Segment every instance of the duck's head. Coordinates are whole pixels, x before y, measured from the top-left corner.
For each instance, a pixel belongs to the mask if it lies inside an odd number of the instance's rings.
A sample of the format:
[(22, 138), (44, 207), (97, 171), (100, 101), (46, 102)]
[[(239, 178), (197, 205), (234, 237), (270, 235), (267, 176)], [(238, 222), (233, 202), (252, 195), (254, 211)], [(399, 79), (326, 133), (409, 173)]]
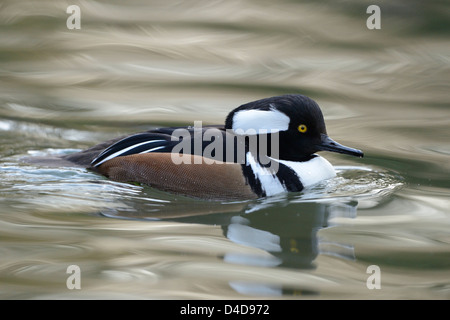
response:
[(330, 151), (359, 157), (363, 157), (363, 151), (344, 146), (331, 139), (327, 134), (324, 118), (319, 106), (315, 101), (305, 96), (296, 94), (267, 98), (245, 104), (235, 109), (228, 115), (225, 125), (226, 129), (230, 129), (239, 134), (257, 134), (261, 132), (279, 133), (279, 158), (283, 160), (300, 161), (311, 158), (311, 155), (319, 151)]

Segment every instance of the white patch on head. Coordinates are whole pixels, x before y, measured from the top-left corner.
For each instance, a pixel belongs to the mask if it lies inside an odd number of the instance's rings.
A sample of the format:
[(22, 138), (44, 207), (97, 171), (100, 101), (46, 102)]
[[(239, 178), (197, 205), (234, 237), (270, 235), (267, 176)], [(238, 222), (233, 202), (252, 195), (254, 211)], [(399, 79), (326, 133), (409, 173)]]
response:
[(305, 188), (311, 186), (320, 182), (326, 179), (332, 178), (336, 176), (336, 173), (333, 166), (324, 158), (320, 156), (316, 155), (317, 156), (308, 161), (300, 162), (293, 161), (279, 160), (278, 161), (283, 164), (295, 171), (301, 182)]
[(253, 109), (249, 110), (242, 110), (237, 112), (233, 115), (232, 128), (236, 134), (257, 134), (261, 131), (265, 133), (271, 132), (271, 133), (288, 130), (290, 119), (287, 115), (282, 112), (275, 109), (265, 110), (258, 110)]
[(281, 183), (277, 176), (269, 170), (258, 163), (250, 152), (247, 152), (246, 156), (247, 164), (250, 165), (256, 179), (260, 181), (262, 189), (265, 192), (266, 196), (270, 196), (288, 191)]

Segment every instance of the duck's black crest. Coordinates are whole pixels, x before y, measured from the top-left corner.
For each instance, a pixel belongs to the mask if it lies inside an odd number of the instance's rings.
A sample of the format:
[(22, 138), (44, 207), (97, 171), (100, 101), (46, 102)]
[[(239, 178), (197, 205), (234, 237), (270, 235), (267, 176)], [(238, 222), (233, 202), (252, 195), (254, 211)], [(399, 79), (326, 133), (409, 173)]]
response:
[(308, 97), (300, 94), (288, 94), (284, 95), (267, 98), (262, 99), (244, 104), (233, 110), (227, 117), (225, 123), (225, 129), (231, 129), (233, 125), (233, 116), (238, 112), (244, 110), (253, 110), (253, 109), (269, 111), (274, 109), (282, 112), (291, 117), (292, 123), (295, 123), (295, 120), (300, 119), (305, 119), (316, 123), (319, 131), (326, 133), (325, 124), (321, 110), (319, 106), (315, 101)]

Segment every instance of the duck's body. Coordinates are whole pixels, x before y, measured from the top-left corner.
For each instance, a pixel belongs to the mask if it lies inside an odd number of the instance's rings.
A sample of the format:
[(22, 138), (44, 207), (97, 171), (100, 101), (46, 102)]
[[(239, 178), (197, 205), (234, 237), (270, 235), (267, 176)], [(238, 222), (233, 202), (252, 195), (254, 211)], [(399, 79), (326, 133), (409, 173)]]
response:
[(286, 95), (256, 101), (241, 106), (230, 113), (224, 126), (172, 128), (163, 128), (116, 139), (97, 145), (89, 149), (62, 157), (65, 161), (89, 168), (115, 181), (143, 183), (159, 189), (189, 196), (211, 199), (248, 199), (273, 195), (284, 192), (295, 192), (336, 175), (330, 162), (314, 153), (321, 150), (333, 151), (363, 157), (362, 151), (339, 145), (327, 136), (323, 117), (319, 107), (313, 100), (301, 95)]

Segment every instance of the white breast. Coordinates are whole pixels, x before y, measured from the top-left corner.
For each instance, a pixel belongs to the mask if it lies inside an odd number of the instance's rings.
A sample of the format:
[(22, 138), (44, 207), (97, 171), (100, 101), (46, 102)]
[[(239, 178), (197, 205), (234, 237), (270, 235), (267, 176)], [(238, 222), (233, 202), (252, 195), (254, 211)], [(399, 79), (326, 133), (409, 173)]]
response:
[(308, 187), (318, 183), (326, 179), (330, 179), (336, 176), (336, 173), (333, 166), (324, 158), (320, 156), (316, 155), (317, 156), (308, 161), (302, 162), (279, 160), (278, 161), (283, 164), (294, 170), (300, 179), (304, 187)]
[[(336, 173), (333, 166), (325, 159), (315, 154), (315, 157), (308, 161), (303, 162), (299, 162), (282, 160), (278, 160), (271, 158), (272, 161), (276, 161), (288, 167), (294, 171), (299, 178), (302, 184), (305, 188), (313, 185), (327, 179), (335, 177)], [(266, 195), (269, 196), (282, 193), (287, 191), (286, 186), (282, 184), (274, 171), (262, 166), (258, 163), (249, 151), (246, 155), (247, 164), (250, 165), (254, 174), (256, 179), (261, 183), (261, 186)], [(271, 165), (272, 169), (277, 166)]]

